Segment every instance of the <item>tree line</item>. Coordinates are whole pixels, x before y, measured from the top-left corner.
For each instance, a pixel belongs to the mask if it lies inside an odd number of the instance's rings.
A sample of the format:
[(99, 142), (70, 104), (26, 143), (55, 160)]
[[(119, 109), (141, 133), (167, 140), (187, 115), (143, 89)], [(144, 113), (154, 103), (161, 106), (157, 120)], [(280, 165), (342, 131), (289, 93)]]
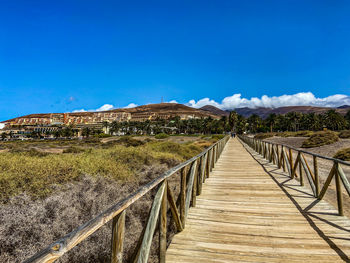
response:
[[(183, 120), (179, 117), (171, 118), (167, 120), (161, 119), (152, 120), (147, 120), (143, 122), (137, 121), (115, 122), (102, 122), (102, 129), (95, 129), (87, 127), (80, 130), (73, 126), (61, 127), (57, 130), (45, 133), (47, 135), (52, 135), (57, 138), (60, 137), (75, 137), (79, 134), (85, 137), (102, 135), (104, 132), (110, 135), (154, 135), (159, 133), (174, 134), (221, 134), (231, 132), (235, 132), (239, 134), (245, 133), (276, 132), (308, 130), (317, 131), (322, 130), (325, 128), (336, 131), (339, 130), (350, 129), (350, 109), (345, 116), (344, 116), (332, 109), (322, 114), (309, 113), (290, 112), (286, 114), (269, 114), (267, 118), (263, 119), (259, 116), (254, 114), (247, 118), (233, 111), (228, 116), (224, 116), (219, 119), (205, 118)], [(44, 135), (39, 132), (33, 132), (27, 137), (39, 138)], [(3, 137), (8, 135), (2, 134)]]

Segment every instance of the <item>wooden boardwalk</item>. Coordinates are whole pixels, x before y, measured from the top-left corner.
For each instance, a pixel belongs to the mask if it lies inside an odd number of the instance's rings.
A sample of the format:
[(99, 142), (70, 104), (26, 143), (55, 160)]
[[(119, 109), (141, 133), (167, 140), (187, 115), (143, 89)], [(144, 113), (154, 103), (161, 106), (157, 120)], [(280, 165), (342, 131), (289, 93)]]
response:
[(338, 211), (324, 201), (317, 201), (308, 189), (300, 186), (298, 182), (291, 179), (274, 165), (269, 164), (254, 152), (244, 147), (237, 139), (230, 139), (215, 167), (203, 187), (202, 194), (198, 196), (196, 206), (190, 209), (184, 230), (175, 235), (167, 251), (166, 262), (313, 262), (350, 262), (350, 219), (336, 215)]

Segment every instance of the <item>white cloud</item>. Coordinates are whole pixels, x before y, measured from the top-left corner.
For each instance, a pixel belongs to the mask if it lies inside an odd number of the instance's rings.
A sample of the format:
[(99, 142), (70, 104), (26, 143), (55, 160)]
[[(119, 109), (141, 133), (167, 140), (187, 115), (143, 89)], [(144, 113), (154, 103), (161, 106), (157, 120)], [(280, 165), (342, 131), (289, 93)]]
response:
[(167, 103), (177, 103), (177, 104), (179, 103), (175, 100), (172, 100)]
[(133, 108), (138, 106), (138, 105), (134, 103), (130, 103), (130, 104), (123, 108)]
[(96, 109), (87, 110), (83, 109), (73, 110), (74, 114), (76, 112), (91, 112), (102, 111), (106, 111), (111, 110), (115, 108), (113, 105), (109, 104), (105, 104), (100, 107)]
[(78, 109), (80, 110), (75, 110), (71, 111), (74, 113), (79, 112), (86, 112), (86, 110), (84, 109)]
[(267, 107), (274, 108), (278, 107), (289, 106), (310, 106), (333, 107), (338, 107), (344, 105), (350, 105), (350, 96), (341, 94), (338, 94), (322, 98), (316, 98), (312, 92), (307, 92), (295, 93), (297, 94), (288, 95), (274, 96), (270, 97), (264, 94), (261, 98), (253, 97), (249, 99), (241, 97), (241, 94), (235, 94), (231, 96), (224, 98), (220, 103), (215, 101), (208, 98), (204, 98), (197, 101), (191, 99), (186, 105), (196, 108), (199, 108), (206, 105), (211, 105), (219, 108), (225, 110), (231, 110), (235, 108), (250, 107), (248, 108)]
[(115, 108), (113, 105), (109, 104), (105, 104), (100, 107), (101, 108), (96, 109), (96, 111), (106, 111), (111, 110)]

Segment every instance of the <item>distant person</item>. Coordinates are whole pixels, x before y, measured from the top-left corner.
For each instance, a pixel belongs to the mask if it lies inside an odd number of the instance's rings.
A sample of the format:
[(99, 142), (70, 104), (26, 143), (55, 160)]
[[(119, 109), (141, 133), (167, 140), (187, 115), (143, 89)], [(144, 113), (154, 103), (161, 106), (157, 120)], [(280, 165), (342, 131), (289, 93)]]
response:
[(233, 132), (231, 132), (231, 138), (235, 138), (235, 133)]

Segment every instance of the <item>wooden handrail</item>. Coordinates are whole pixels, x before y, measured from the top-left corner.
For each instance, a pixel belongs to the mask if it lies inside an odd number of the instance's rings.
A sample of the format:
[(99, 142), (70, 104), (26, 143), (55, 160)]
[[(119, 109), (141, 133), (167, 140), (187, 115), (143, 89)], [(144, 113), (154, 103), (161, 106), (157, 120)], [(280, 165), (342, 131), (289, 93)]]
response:
[[(24, 262), (25, 263), (46, 263), (53, 262), (84, 240), (108, 222), (113, 219), (111, 244), (112, 248), (111, 263), (122, 263), (123, 253), (123, 241), (125, 233), (125, 212), (127, 208), (146, 194), (156, 187), (159, 186), (153, 202), (146, 226), (139, 242), (140, 245), (136, 248), (134, 262), (147, 262), (153, 236), (158, 218), (160, 222), (160, 254), (159, 256), (160, 262), (165, 262), (166, 236), (166, 219), (167, 205), (168, 201), (179, 232), (185, 227), (185, 221), (191, 201), (193, 207), (195, 204), (195, 198), (201, 188), (203, 183), (216, 162), (229, 138), (229, 135), (225, 137), (212, 145), (196, 156), (174, 167), (140, 188), (136, 191), (87, 222), (57, 241), (51, 244)], [(174, 198), (167, 182), (168, 178), (181, 171), (180, 212), (177, 210)], [(187, 186), (185, 183), (189, 172), (190, 179)], [(194, 184), (199, 184), (198, 190)], [(191, 170), (186, 168), (191, 166)]]
[[(330, 184), (331, 180), (335, 177), (338, 209), (338, 213), (341, 217), (343, 214), (343, 201), (342, 194), (342, 184), (350, 197), (350, 184), (342, 168), (339, 164), (350, 166), (350, 163), (345, 161), (312, 153), (293, 147), (283, 144), (274, 143), (249, 137), (248, 136), (238, 135), (239, 139), (241, 140), (269, 161), (277, 164), (278, 168), (283, 168), (285, 171), (285, 166), (287, 166), (287, 170), (290, 177), (294, 178), (295, 176), (299, 177), (300, 185), (304, 186), (304, 175), (305, 175), (313, 192), (315, 197), (322, 200)], [(328, 160), (333, 162), (333, 165), (321, 190), (318, 182), (320, 182), (319, 178), (317, 158)], [(311, 155), (313, 159), (313, 172), (311, 169), (304, 155), (304, 154)], [(293, 158), (292, 149), (298, 153), (293, 164)], [(276, 151), (277, 152), (277, 158), (280, 151), (280, 156), (276, 163)], [(297, 175), (297, 167), (299, 170)]]

